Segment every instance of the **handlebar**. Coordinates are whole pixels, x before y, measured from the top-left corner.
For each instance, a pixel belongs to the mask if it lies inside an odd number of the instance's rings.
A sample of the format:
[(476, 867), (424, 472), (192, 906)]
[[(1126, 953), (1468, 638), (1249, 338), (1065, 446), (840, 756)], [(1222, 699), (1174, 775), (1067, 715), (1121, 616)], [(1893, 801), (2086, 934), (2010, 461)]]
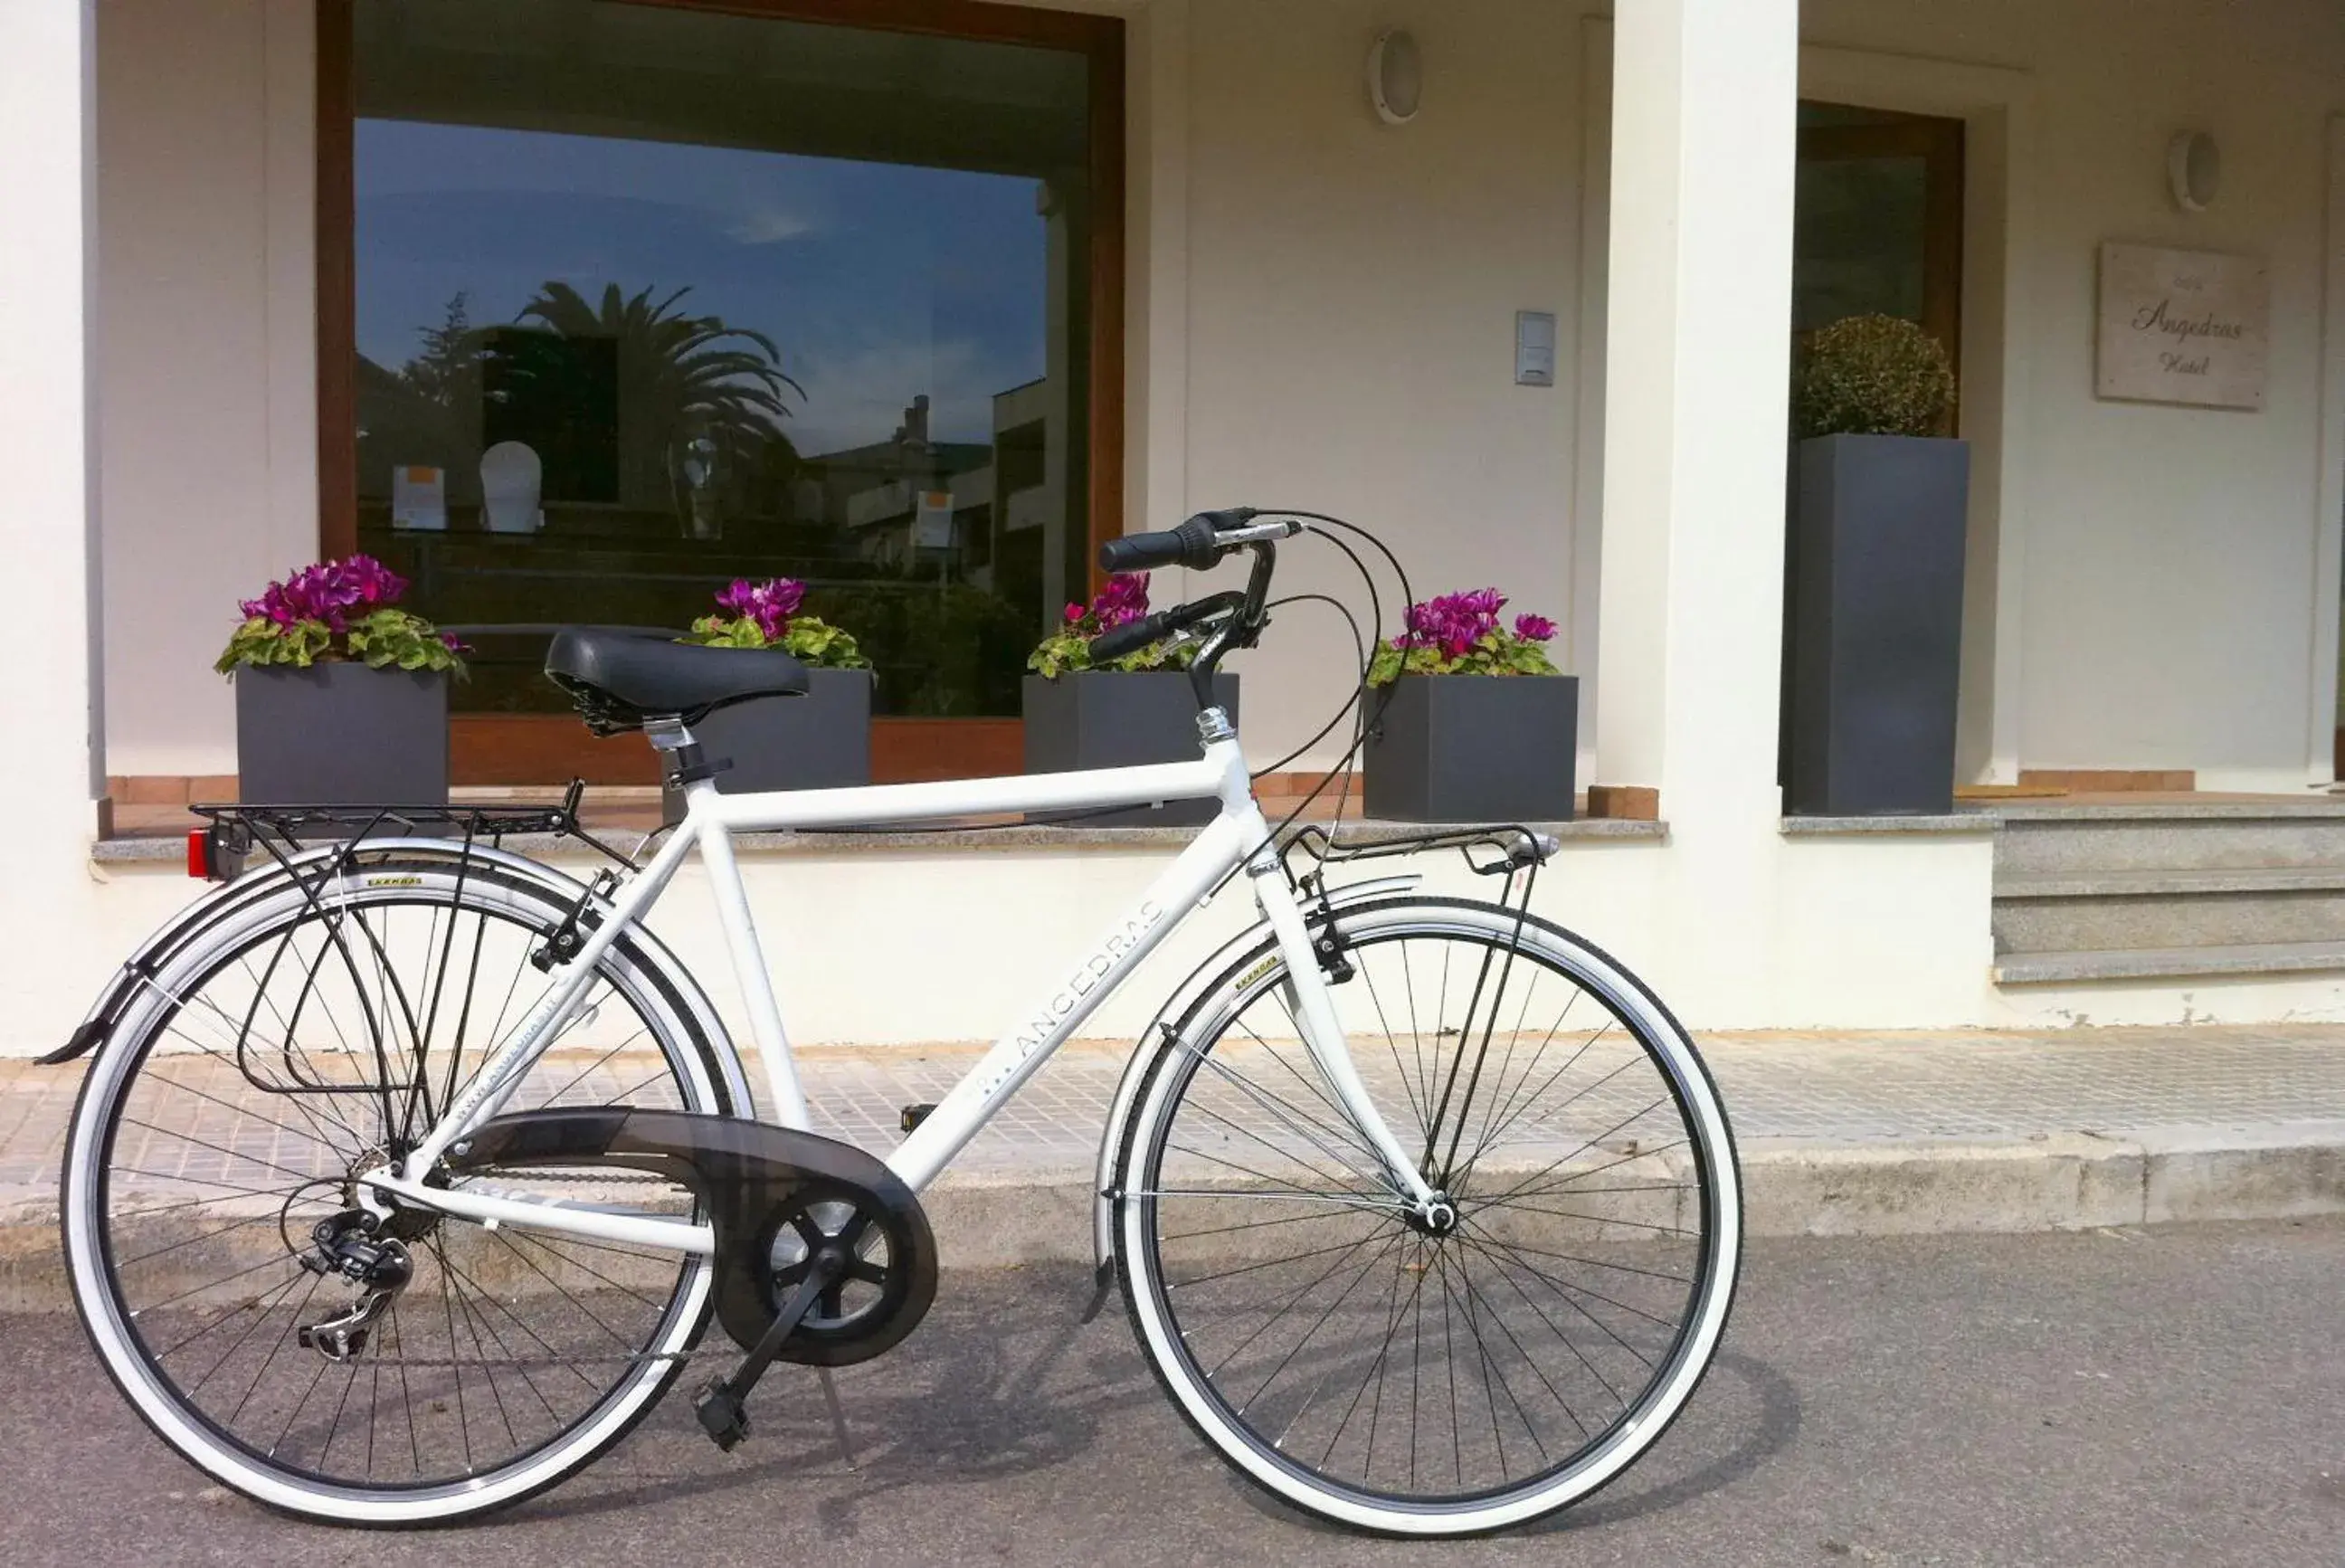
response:
[(1290, 537), (1301, 532), (1301, 523), (1286, 519), (1256, 524), (1259, 514), (1255, 508), (1241, 507), (1195, 514), (1174, 529), (1128, 535), (1103, 543), (1097, 555), (1101, 567), (1111, 573), (1126, 573), (1179, 565), (1198, 570), (1210, 569), (1229, 554), (1245, 545)]
[(1103, 632), (1090, 643), (1090, 657), (1094, 664), (1110, 663), (1162, 640), (1173, 633), (1172, 612), (1157, 612)]
[(1091, 656), (1094, 663), (1111, 662), (1201, 624), (1228, 611), (1242, 609), (1246, 596), (1238, 591), (1229, 591), (1146, 616), (1105, 631), (1090, 642)]
[(1277, 542), (1303, 532), (1303, 523), (1291, 517), (1258, 522), (1258, 509), (1241, 507), (1195, 514), (1174, 529), (1130, 535), (1104, 542), (1097, 554), (1100, 566), (1113, 574), (1178, 565), (1199, 570), (1210, 569), (1230, 554), (1244, 548), (1254, 554), (1254, 566), (1245, 590), (1225, 592), (1144, 616), (1109, 630), (1091, 641), (1092, 662), (1110, 663), (1187, 629), (1221, 617), (1188, 671), (1201, 708), (1210, 705), (1211, 679), (1222, 656), (1233, 647), (1252, 647), (1268, 620), (1264, 613)]

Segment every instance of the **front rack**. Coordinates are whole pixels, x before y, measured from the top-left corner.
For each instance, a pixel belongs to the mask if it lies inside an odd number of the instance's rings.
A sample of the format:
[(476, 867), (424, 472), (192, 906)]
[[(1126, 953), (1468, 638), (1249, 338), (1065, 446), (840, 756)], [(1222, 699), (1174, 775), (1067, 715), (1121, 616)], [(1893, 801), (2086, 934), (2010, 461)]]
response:
[(1324, 969), (1333, 982), (1349, 978), (1352, 971), (1345, 952), (1346, 944), (1335, 924), (1327, 878), (1332, 869), (1348, 863), (1455, 849), (1476, 874), (1506, 878), (1497, 906), (1512, 919), (1517, 942), (1528, 921), (1539, 869), (1560, 850), (1560, 840), (1520, 824), (1501, 824), (1415, 831), (1356, 830), (1353, 838), (1340, 838), (1327, 826), (1313, 822), (1296, 830), (1280, 850), (1281, 869), (1307, 908), (1316, 905), (1313, 946)]
[[(1425, 830), (1388, 832), (1372, 829), (1341, 839), (1325, 824), (1310, 823), (1294, 832), (1281, 850), (1281, 861), (1291, 885), (1308, 892), (1321, 881), (1327, 868), (1350, 862), (1456, 849), (1478, 875), (1503, 875), (1535, 871), (1560, 850), (1559, 840), (1520, 824), (1500, 824)], [(1312, 864), (1298, 871), (1297, 854)]]

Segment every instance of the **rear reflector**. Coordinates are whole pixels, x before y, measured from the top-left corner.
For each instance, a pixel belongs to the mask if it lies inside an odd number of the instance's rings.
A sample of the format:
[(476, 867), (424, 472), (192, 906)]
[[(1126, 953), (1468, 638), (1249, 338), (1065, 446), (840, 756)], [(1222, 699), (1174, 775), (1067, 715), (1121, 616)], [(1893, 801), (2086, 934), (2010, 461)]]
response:
[(187, 873), (191, 879), (209, 881), (213, 876), (209, 849), (209, 829), (198, 829), (188, 831), (187, 839)]

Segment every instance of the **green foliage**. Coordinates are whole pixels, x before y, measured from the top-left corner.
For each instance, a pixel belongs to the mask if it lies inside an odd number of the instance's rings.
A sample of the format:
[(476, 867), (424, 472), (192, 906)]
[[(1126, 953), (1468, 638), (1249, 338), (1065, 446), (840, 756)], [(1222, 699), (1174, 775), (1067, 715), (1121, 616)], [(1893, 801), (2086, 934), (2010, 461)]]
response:
[(1092, 642), (1103, 634), (1143, 617), (1148, 612), (1150, 574), (1115, 574), (1088, 604), (1068, 604), (1060, 622), (1030, 656), (1027, 667), (1051, 680), (1070, 673), (1097, 670), (1127, 673), (1187, 669), (1193, 662), (1198, 645), (1189, 641), (1160, 641), (1103, 664), (1093, 657)]
[(871, 668), (871, 661), (863, 656), (854, 636), (815, 616), (797, 614), (787, 622), (778, 636), (768, 636), (764, 627), (751, 616), (730, 617), (714, 615), (695, 619), (686, 641), (705, 646), (779, 649), (810, 667), (848, 669)]
[(224, 675), (239, 667), (279, 666), (306, 668), (322, 662), (360, 662), (375, 668), (392, 667), (411, 671), (442, 671), (462, 678), (466, 672), (463, 659), (428, 622), (402, 609), (383, 606), (351, 621), (339, 636), (322, 620), (304, 619), (281, 627), (265, 616), (249, 616), (235, 630), (214, 668)]
[(1379, 646), (1371, 663), (1369, 683), (1373, 687), (1388, 685), (1403, 674), (1440, 675), (1449, 674), (1545, 676), (1560, 674), (1542, 643), (1522, 637), (1501, 626), (1485, 633), (1463, 653), (1454, 655), (1436, 643), (1423, 643), (1402, 649), (1389, 641)]
[(1937, 433), (1956, 393), (1954, 375), (1945, 349), (1919, 325), (1903, 319), (1871, 313), (1846, 318), (1821, 329), (1812, 337), (1796, 373), (1793, 398), (1797, 430), (1803, 438), (1847, 433), (1924, 436)]
[(1193, 661), (1198, 645), (1193, 642), (1180, 643), (1158, 642), (1114, 660), (1096, 664), (1091, 658), (1091, 647), (1095, 632), (1086, 633), (1071, 623), (1046, 636), (1029, 657), (1028, 668), (1053, 680), (1068, 674), (1089, 671), (1137, 673), (1164, 670), (1185, 671)]

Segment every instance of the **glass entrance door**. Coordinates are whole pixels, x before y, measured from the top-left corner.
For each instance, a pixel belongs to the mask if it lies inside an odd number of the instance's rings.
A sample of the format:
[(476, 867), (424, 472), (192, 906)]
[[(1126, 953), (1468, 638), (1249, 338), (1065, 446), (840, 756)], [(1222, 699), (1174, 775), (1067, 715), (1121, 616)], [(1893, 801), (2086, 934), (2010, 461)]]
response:
[[(1084, 595), (1093, 530), (1116, 525), (1096, 445), (1098, 263), (1119, 218), (1104, 164), (1099, 42), (1120, 25), (938, 0), (915, 32), (842, 25), (853, 5), (776, 4), (766, 15), (594, 0), (357, 0), (349, 15), (350, 396), (327, 412), (329, 443), (348, 443), (348, 540), (411, 578), (419, 612), (473, 630), (473, 677), (454, 693), (458, 782), (553, 782), (570, 776), (648, 777), (642, 748), (590, 748), (540, 671), (546, 627), (568, 622), (684, 629), (735, 579), (797, 578), (811, 611), (854, 634), (877, 671), (875, 764), (886, 777), (1015, 770), (1020, 680), (1026, 653), (1068, 600)], [(951, 36), (958, 17), (986, 36)]]
[(1798, 343), (1831, 322), (1859, 314), (1886, 314), (1916, 321), (1940, 341), (1959, 368), (1963, 209), (1963, 121), (1802, 101), (1799, 119), (1794, 228), (1793, 329)]

